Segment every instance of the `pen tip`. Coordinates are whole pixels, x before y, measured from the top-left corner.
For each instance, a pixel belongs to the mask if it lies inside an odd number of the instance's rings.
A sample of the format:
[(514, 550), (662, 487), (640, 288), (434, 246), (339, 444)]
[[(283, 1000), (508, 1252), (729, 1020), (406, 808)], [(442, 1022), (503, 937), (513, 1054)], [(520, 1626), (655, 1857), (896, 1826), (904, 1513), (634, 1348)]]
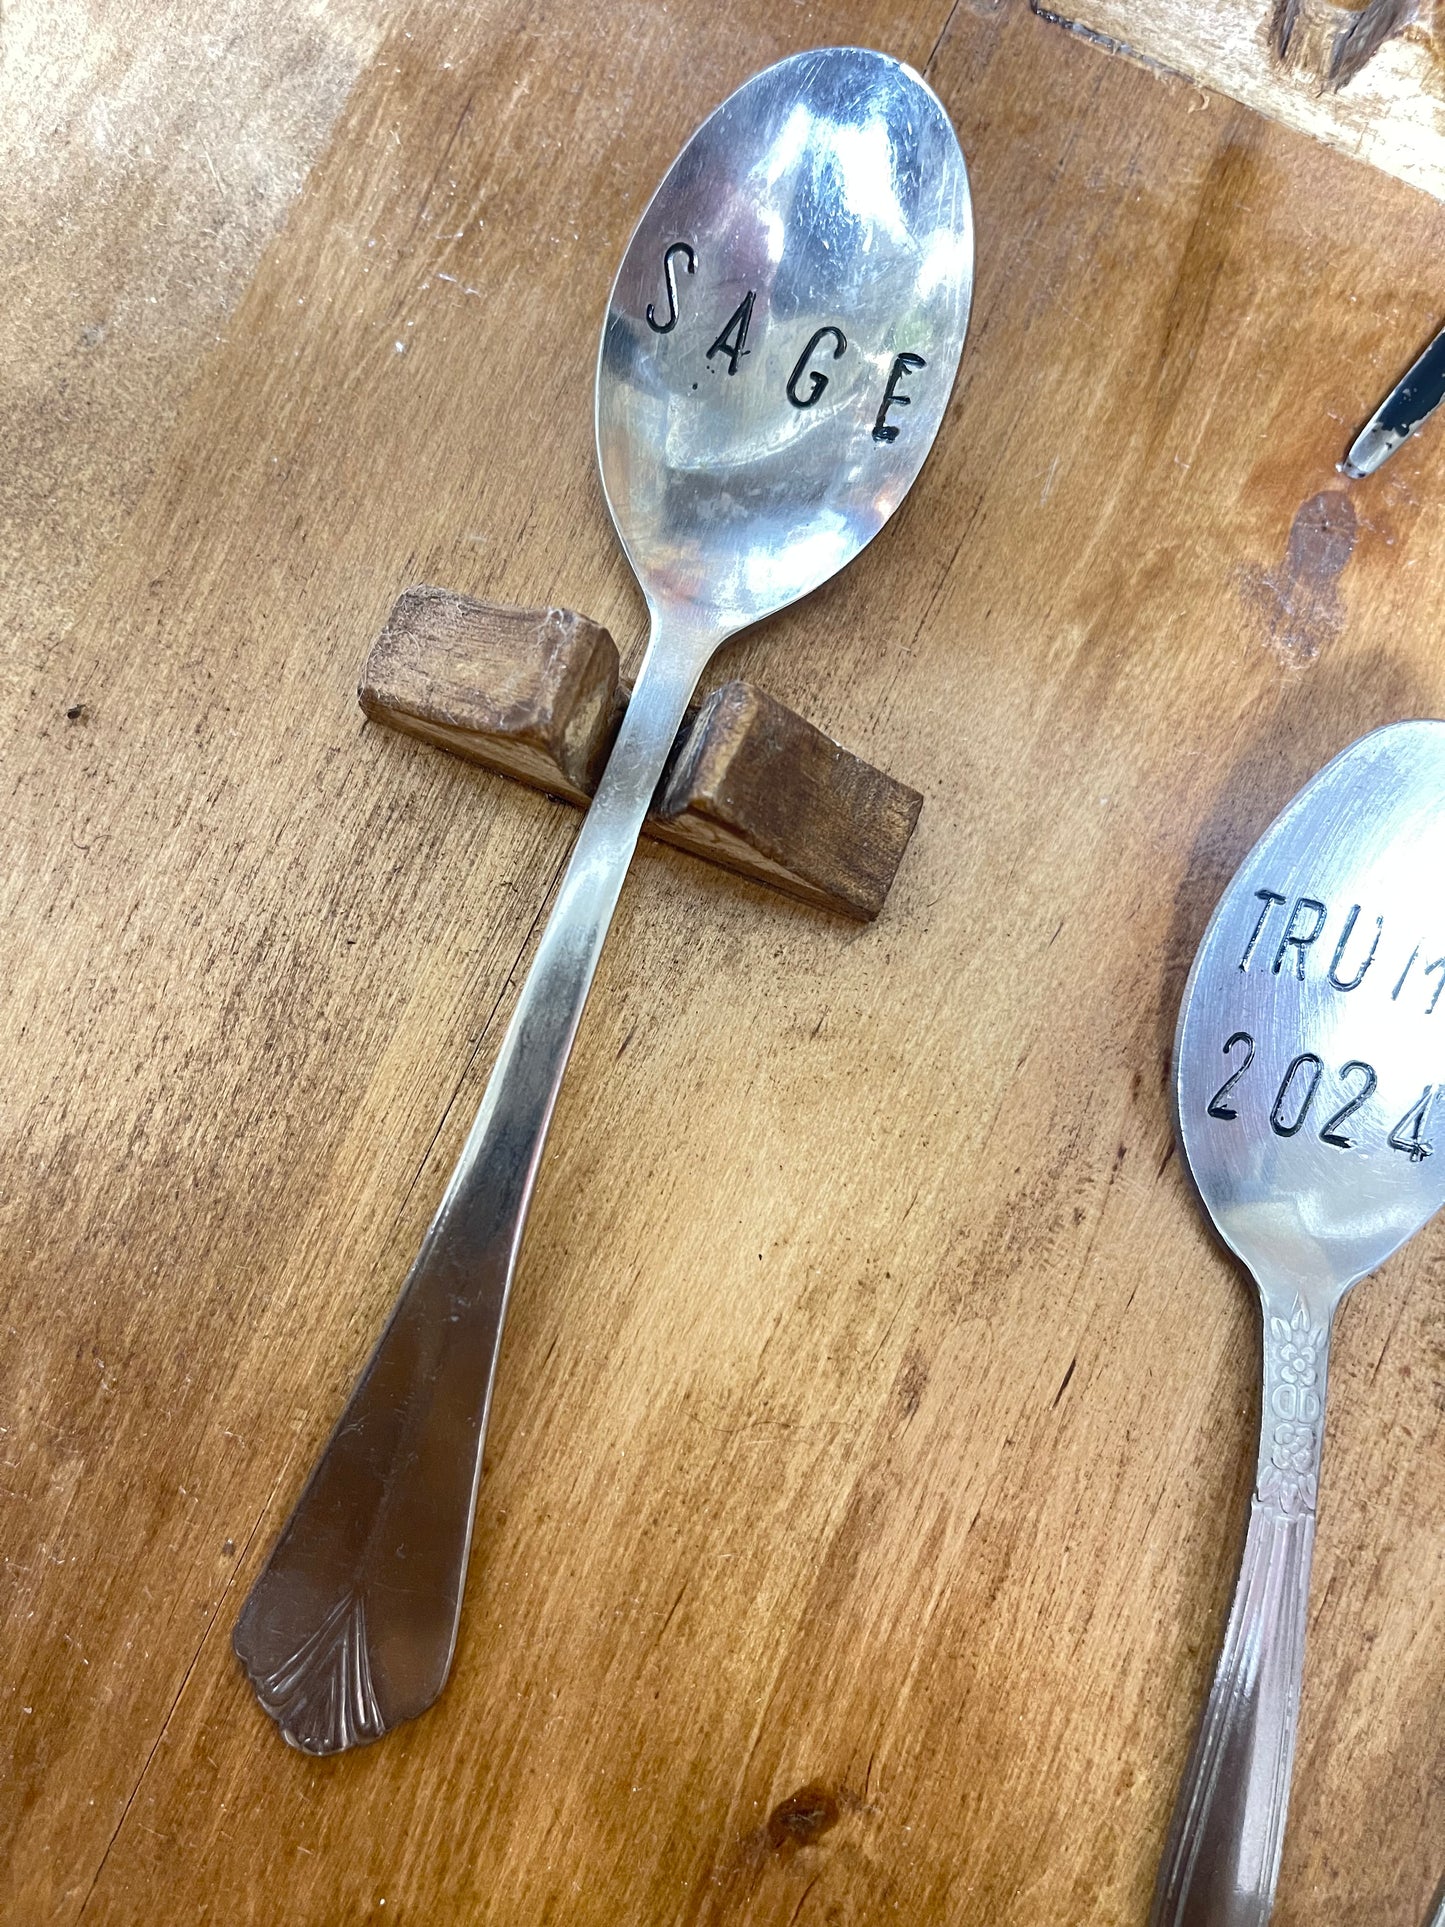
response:
[(1350, 448), (1344, 462), (1339, 465), (1339, 471), (1350, 479), (1361, 479), (1375, 472), (1408, 436), (1371, 423), (1360, 434)]

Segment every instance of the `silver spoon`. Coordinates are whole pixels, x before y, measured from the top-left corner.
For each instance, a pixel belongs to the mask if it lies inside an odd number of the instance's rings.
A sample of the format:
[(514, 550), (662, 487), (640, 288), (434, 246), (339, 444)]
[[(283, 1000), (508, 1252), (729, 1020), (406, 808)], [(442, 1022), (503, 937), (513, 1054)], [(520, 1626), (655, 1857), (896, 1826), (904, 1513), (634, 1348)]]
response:
[(1191, 1175), (1221, 1237), (1255, 1277), (1263, 1311), (1262, 1439), (1241, 1569), (1213, 1686), (1174, 1814), (1151, 1917), (1155, 1927), (1261, 1927), (1271, 1912), (1280, 1861), (1298, 1712), (1332, 1317), (1347, 1290), (1410, 1238), (1445, 1201), (1445, 1136), (1437, 1150), (1431, 1133), (1445, 1127), (1445, 1019), (1445, 924), (1437, 888), (1445, 867), (1445, 722), (1419, 721), (1383, 727), (1340, 754), (1295, 799), (1250, 853), (1217, 907), (1194, 962), (1181, 1009), (1175, 1053), (1177, 1126)]
[(623, 726), (584, 824), (470, 1134), (389, 1322), (242, 1611), (232, 1641), (263, 1706), (294, 1746), (324, 1754), (375, 1738), (434, 1702), (451, 1667), (503, 1315), (548, 1125), (596, 964), (646, 810), (701, 672), (726, 638), (808, 593), (846, 565), (878, 532), (907, 493), (938, 431), (961, 353), (972, 289), (972, 217), (966, 166), (944, 108), (915, 72), (875, 52), (833, 47), (789, 58), (751, 79), (705, 121), (678, 157), (635, 230), (611, 293), (596, 379), (596, 426), (603, 490), (648, 606), (651, 638)]

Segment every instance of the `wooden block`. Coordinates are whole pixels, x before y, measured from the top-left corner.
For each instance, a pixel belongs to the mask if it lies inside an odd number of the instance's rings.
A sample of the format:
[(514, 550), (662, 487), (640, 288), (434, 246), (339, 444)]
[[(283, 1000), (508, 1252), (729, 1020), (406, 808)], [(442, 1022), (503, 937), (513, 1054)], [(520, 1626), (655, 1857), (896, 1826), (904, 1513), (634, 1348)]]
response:
[(594, 791), (623, 710), (619, 656), (609, 632), (582, 615), (558, 609), (539, 610), (484, 603), (434, 587), (420, 586), (402, 593), (368, 655), (357, 694), (366, 715), (584, 807)]
[[(853, 755), (760, 689), (737, 680), (720, 686), (688, 713), (643, 833), (825, 908), (868, 921), (880, 911), (921, 809), (921, 795)], [(627, 702), (617, 649), (606, 629), (573, 612), (489, 605), (430, 586), (402, 594), (364, 664), (358, 696), (365, 714), (582, 807), (593, 795)]]
[(1172, 70), (1422, 188), (1437, 199), (1445, 195), (1445, 103), (1439, 81), (1441, 47), (1430, 13), (1402, 0), (1047, 0), (1034, 0), (1034, 9), (1044, 18), (1127, 56)]
[(739, 680), (722, 685), (707, 697), (678, 744), (647, 826), (649, 833), (814, 902), (870, 921), (880, 911), (921, 810), (922, 795), (853, 755), (755, 685)]

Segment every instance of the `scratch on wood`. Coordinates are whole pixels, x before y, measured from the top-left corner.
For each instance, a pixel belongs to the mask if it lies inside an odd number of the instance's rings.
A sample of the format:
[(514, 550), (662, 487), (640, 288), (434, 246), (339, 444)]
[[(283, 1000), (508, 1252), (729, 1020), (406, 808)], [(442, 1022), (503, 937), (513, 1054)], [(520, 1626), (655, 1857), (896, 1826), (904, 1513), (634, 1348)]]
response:
[(1031, 0), (1031, 12), (1044, 23), (1058, 27), (1073, 36), (1103, 51), (1119, 56), (1160, 77), (1179, 80), (1188, 80), (1179, 71), (1147, 55), (1130, 45), (1107, 34), (1038, 4), (1038, 0)]
[(98, 1864), (77, 1917), (81, 1918), (88, 1909), (110, 1856), (167, 1733), (182, 1698), (226, 1603), (238, 1573), (244, 1568), (246, 1555), (272, 1504), (284, 1478), (289, 1475), (294, 1454), (288, 1454), (279, 1469), (266, 1501), (248, 1534), (240, 1556), (233, 1565), (183, 1675), (182, 1679)]
[(1065, 1394), (1073, 1376), (1077, 1365), (1077, 1354), (1071, 1360), (1069, 1365), (1052, 1402), (1051, 1409), (1056, 1409)]

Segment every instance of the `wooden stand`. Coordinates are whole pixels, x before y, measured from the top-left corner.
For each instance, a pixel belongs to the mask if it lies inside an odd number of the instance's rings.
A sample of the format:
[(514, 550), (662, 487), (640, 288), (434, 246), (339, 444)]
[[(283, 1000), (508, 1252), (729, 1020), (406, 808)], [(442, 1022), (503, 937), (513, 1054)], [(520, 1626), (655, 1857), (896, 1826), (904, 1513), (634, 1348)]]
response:
[[(751, 683), (731, 680), (712, 691), (687, 715), (643, 832), (821, 907), (868, 921), (878, 916), (922, 807), (921, 795), (839, 747), (820, 731)], [(629, 697), (615, 644), (606, 629), (573, 611), (521, 609), (479, 602), (438, 588), (418, 587), (400, 596), (363, 667), (358, 696), (365, 714), (584, 808), (595, 790)]]

